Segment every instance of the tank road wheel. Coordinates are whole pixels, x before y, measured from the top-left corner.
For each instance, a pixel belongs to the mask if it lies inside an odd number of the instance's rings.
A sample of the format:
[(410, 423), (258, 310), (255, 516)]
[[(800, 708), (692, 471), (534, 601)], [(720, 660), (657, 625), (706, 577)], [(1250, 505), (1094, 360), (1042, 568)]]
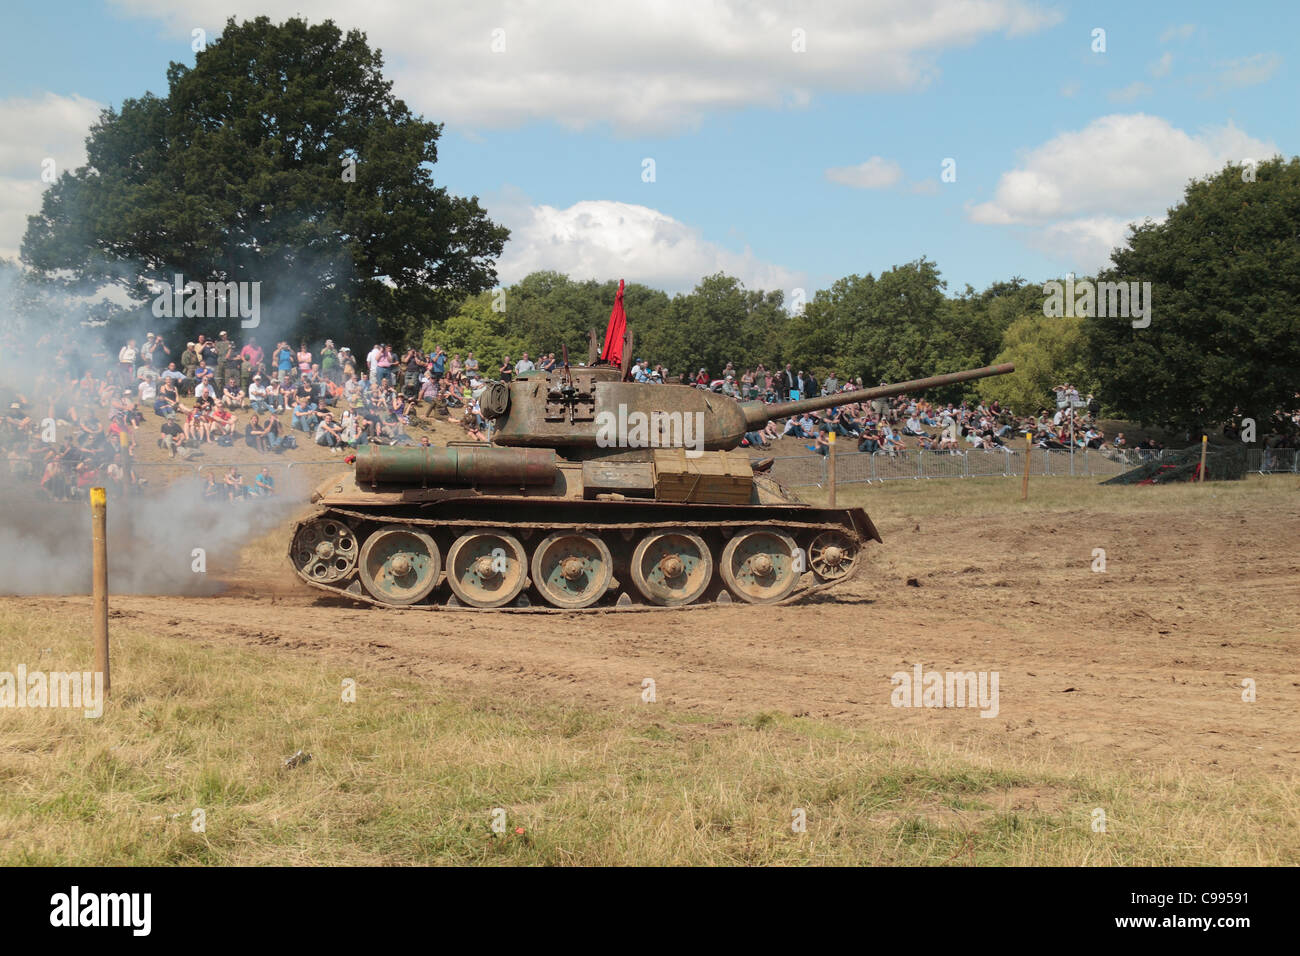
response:
[(640, 541), (634, 550), (630, 567), (632, 579), (639, 592), (648, 600), (659, 606), (677, 606), (692, 603), (704, 593), (713, 575), (713, 562), (709, 549), (701, 537), (683, 532), (650, 533)]
[(849, 536), (838, 530), (827, 530), (817, 535), (813, 540), (808, 551), (809, 565), (818, 581), (827, 582), (841, 579), (849, 575), (855, 564), (859, 549)]
[(385, 527), (371, 535), (362, 546), (359, 562), (361, 582), (371, 596), (384, 603), (394, 605), (410, 605), (418, 602), (427, 596), (437, 584), (441, 570), (441, 555), (431, 535), (408, 526)]
[(531, 568), (533, 582), (544, 599), (555, 607), (571, 609), (584, 608), (596, 602), (608, 589), (612, 576), (612, 559), (608, 546), (599, 538), (573, 532), (556, 532), (544, 539), (534, 551)]
[(466, 604), (483, 608), (500, 607), (513, 601), (526, 586), (528, 562), (522, 544), (510, 533), (479, 529), (461, 536), (451, 546), (447, 560), (448, 582), (456, 597)]
[(351, 527), (344, 522), (334, 518), (317, 518), (309, 521), (300, 526), (293, 540), (291, 555), (294, 566), (301, 575), (311, 581), (322, 583), (334, 583), (346, 577), (355, 569), (358, 556), (358, 546), (356, 537)]
[(724, 548), (721, 560), (721, 574), (728, 587), (745, 602), (757, 604), (772, 603), (787, 597), (798, 583), (801, 573), (797, 568), (796, 546), (794, 540), (782, 532), (761, 528), (748, 528), (736, 533)]

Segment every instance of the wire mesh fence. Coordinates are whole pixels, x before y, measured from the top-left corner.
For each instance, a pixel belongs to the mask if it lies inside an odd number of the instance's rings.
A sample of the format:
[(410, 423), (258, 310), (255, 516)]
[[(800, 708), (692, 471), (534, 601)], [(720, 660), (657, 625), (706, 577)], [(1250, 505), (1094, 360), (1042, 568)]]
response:
[(1300, 452), (1295, 449), (1247, 449), (1247, 471), (1264, 474), (1279, 473), (1289, 473), (1300, 474)]
[[(1024, 473), (1024, 449), (947, 451), (908, 450), (895, 452), (853, 452), (836, 455), (836, 484), (906, 479), (927, 479), (1018, 476)], [(1095, 450), (1083, 449), (1074, 452), (1036, 449), (1031, 453), (1030, 474), (1039, 476), (1109, 477), (1120, 474), (1138, 464), (1141, 459), (1132, 451), (1119, 456), (1107, 455)], [(771, 473), (777, 480), (791, 487), (826, 485), (827, 461), (823, 456), (776, 457)]]

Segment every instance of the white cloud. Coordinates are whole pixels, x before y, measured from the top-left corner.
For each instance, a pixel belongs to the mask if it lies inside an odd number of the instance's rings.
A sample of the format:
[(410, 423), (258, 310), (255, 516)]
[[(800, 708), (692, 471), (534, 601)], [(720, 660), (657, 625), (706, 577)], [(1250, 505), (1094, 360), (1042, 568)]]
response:
[(1174, 58), (1172, 52), (1166, 51), (1159, 59), (1148, 65), (1148, 71), (1151, 76), (1158, 78), (1165, 76), (1170, 72)]
[(503, 283), (512, 283), (537, 270), (557, 270), (577, 279), (625, 278), (671, 292), (691, 290), (702, 277), (720, 271), (739, 277), (749, 289), (790, 289), (804, 283), (802, 274), (762, 261), (747, 248), (737, 253), (703, 237), (698, 230), (655, 209), (640, 205), (604, 200), (584, 200), (562, 209), (547, 205), (532, 205), (514, 192), (499, 199), (487, 198), (483, 201), (491, 217), (513, 230), (497, 269)]
[(1253, 55), (1222, 62), (1215, 64), (1219, 69), (1216, 80), (1217, 87), (1223, 90), (1238, 89), (1261, 84), (1271, 78), (1281, 64), (1281, 57), (1275, 53), (1259, 53)]
[(1127, 103), (1151, 93), (1153, 89), (1145, 83), (1140, 81), (1136, 81), (1123, 88), (1109, 92), (1107, 98), (1113, 102)]
[[(1029, 243), (1061, 261), (1078, 264), (1081, 271), (1090, 272), (1107, 261), (1113, 249), (1122, 245), (1128, 233), (1129, 220), (1115, 217), (1093, 216), (1051, 224), (1029, 234)], [(1162, 215), (1151, 217), (1157, 221), (1164, 220)]]
[(1189, 23), (1167, 28), (1160, 36), (1159, 41), (1162, 45), (1177, 40), (1181, 41), (1190, 38), (1196, 29), (1196, 25)]
[[(992, 34), (1029, 34), (1061, 21), (1062, 14), (1030, 0), (828, 0), (795, 6), (755, 0), (636, 0), (607, 4), (578, 0), (487, 0), (478, 3), (317, 0), (307, 14), (313, 22), (333, 18), (342, 28), (360, 27), (382, 52), (397, 94), (426, 116), (464, 126), (498, 127), (551, 119), (574, 128), (606, 122), (625, 132), (663, 131), (693, 126), (714, 112), (760, 106), (803, 106), (822, 91), (884, 91), (922, 88), (937, 75), (936, 56), (947, 48), (964, 47)], [(231, 0), (216, 14), (209, 0), (114, 0), (128, 14), (160, 20), (185, 44), (196, 25), (218, 33), (227, 14), (242, 19), (264, 14), (279, 22), (304, 10), (300, 0)], [(504, 50), (492, 52), (493, 31), (500, 29)], [(795, 30), (803, 31), (805, 52), (795, 52)]]
[(0, 257), (16, 259), (28, 216), (38, 212), (42, 194), (49, 184), (42, 180), (43, 163), (51, 159), (56, 176), (85, 163), (84, 140), (102, 108), (100, 104), (80, 96), (63, 96), (47, 93), (34, 99), (17, 97), (0, 100), (0, 128), (6, 132), (0, 143)]
[(1029, 227), (1029, 242), (1059, 251), (1066, 261), (1086, 272), (1103, 263), (1110, 248), (1124, 238), (1126, 223), (1150, 217), (1157, 220), (1182, 197), (1188, 180), (1215, 172), (1227, 163), (1276, 154), (1276, 145), (1250, 137), (1232, 124), (1188, 134), (1159, 117), (1138, 113), (1100, 117), (1081, 130), (1063, 133), (1026, 154), (1019, 166), (1002, 174), (991, 200), (967, 208), (971, 221), (993, 225)]
[(897, 183), (902, 177), (902, 169), (896, 162), (877, 156), (873, 156), (863, 163), (853, 166), (831, 167), (825, 171), (826, 178), (832, 182), (856, 188), (869, 189), (887, 188)]

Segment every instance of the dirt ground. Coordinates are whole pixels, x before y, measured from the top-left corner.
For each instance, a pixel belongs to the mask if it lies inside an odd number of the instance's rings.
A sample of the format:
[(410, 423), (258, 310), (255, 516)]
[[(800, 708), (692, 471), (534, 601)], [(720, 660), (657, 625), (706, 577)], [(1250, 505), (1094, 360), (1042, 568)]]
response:
[[(231, 589), (217, 598), (114, 596), (111, 614), (122, 623), (184, 640), (262, 646), (280, 653), (323, 655), (357, 671), (393, 669), (460, 689), (599, 706), (636, 700), (644, 677), (654, 678), (659, 704), (737, 720), (771, 711), (895, 729), (921, 725), (944, 741), (994, 734), (1030, 749), (1080, 748), (1092, 757), (1149, 768), (1168, 764), (1218, 770), (1294, 774), (1300, 752), (1300, 552), (1300, 502), (1293, 496), (1215, 506), (1206, 500), (1160, 503), (1161, 489), (1114, 489), (1117, 496), (1148, 493), (1153, 507), (1060, 511), (914, 515), (886, 489), (869, 489), (867, 505), (880, 526), (885, 543), (873, 546), (867, 571), (842, 590), (787, 607), (714, 606), (686, 611), (545, 615), (357, 608), (300, 586), (266, 546), (227, 578)], [(970, 709), (910, 709), (891, 706), (891, 675), (920, 663), (926, 671), (998, 671), (1001, 709), (992, 719)], [(0, 606), (58, 615), (87, 615), (87, 598), (9, 597)], [(1254, 680), (1258, 700), (1243, 702), (1243, 679)], [(1106, 550), (1106, 572), (1093, 571), (1097, 547)], [(952, 483), (942, 493), (963, 493)]]

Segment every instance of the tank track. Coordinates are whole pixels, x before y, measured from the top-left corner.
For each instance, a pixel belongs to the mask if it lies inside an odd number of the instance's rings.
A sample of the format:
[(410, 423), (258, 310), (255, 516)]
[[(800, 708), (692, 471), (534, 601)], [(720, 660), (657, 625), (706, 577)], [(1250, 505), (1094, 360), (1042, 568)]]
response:
[[(837, 521), (759, 519), (656, 521), (535, 521), (500, 519), (488, 522), (480, 518), (425, 518), (360, 511), (340, 506), (329, 506), (297, 524), (288, 554), (299, 578), (316, 589), (346, 600), (387, 609), (523, 614), (601, 614), (692, 610), (721, 604), (783, 606), (797, 603), (857, 578), (865, 561), (865, 542), (854, 528)], [(536, 549), (558, 531), (599, 537), (609, 549), (614, 580), (598, 601), (582, 608), (547, 605), (547, 595), (530, 578), (517, 598), (499, 607), (481, 607), (458, 601), (451, 591), (447, 558), (450, 544), (461, 535), (478, 530), (515, 534), (532, 558)], [(431, 594), (413, 603), (393, 603), (370, 594), (361, 579), (359, 559), (337, 580), (324, 582), (311, 578), (294, 559), (299, 533), (309, 525), (333, 519), (346, 524), (356, 535), (356, 550), (362, 552), (367, 542), (384, 529), (409, 528), (423, 531), (435, 539), (442, 561), (441, 575)], [(850, 567), (832, 580), (823, 579), (809, 569), (801, 572), (791, 592), (780, 599), (751, 602), (731, 593), (720, 569), (722, 551), (732, 536), (755, 529), (788, 535), (806, 554), (812, 541), (825, 532), (836, 532), (852, 543), (854, 557)], [(647, 599), (633, 582), (630, 563), (638, 537), (654, 532), (695, 534), (704, 539), (713, 562), (708, 584), (701, 594), (687, 603), (658, 604)], [(618, 603), (620, 594), (628, 595), (632, 603)]]

